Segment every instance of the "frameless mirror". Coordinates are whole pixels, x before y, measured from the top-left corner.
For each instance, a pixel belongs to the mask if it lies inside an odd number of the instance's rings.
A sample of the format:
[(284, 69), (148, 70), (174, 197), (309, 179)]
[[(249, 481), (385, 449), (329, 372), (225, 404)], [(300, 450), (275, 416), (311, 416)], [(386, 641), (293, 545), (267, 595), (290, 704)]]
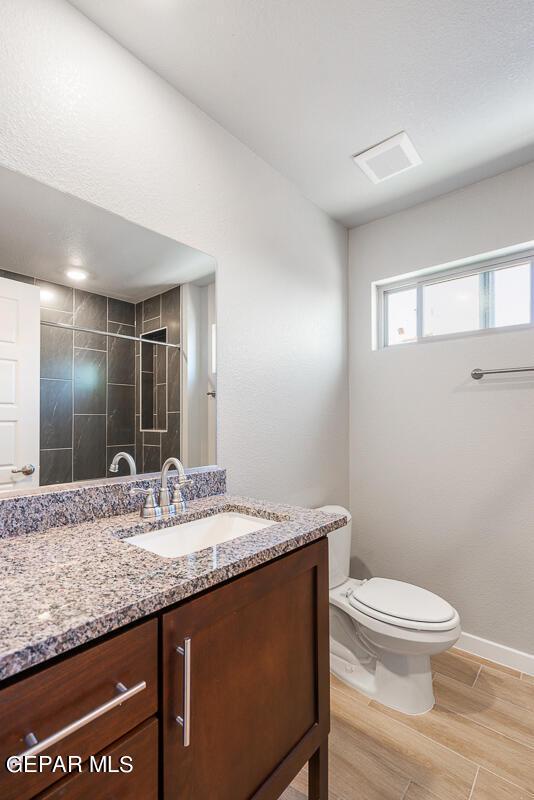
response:
[[(216, 463), (216, 264), (211, 256), (130, 222), (111, 213), (8, 170), (0, 169), (0, 492), (129, 474), (134, 460), (137, 473), (157, 472), (167, 457), (176, 455), (188, 468)], [(121, 451), (132, 459), (119, 459), (117, 473), (112, 461)]]

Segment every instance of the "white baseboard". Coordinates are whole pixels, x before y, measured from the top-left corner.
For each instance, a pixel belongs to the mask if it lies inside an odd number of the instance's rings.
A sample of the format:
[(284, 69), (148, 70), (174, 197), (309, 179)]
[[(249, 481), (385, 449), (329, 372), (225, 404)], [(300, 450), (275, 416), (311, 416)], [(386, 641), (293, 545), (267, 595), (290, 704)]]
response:
[(528, 674), (534, 676), (534, 654), (529, 654), (489, 640), (484, 639), (468, 633), (462, 632), (460, 638), (456, 644), (457, 648), (478, 656), (498, 663)]

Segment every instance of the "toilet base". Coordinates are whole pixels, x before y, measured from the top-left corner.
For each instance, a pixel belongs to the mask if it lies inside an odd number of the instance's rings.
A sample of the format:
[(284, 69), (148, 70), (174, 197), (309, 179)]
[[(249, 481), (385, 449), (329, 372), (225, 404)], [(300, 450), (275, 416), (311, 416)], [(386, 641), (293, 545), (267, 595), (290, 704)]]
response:
[(430, 657), (423, 655), (410, 655), (382, 652), (376, 666), (377, 700), (385, 705), (407, 714), (418, 715), (426, 713), (433, 708), (435, 701), (433, 689)]
[(380, 703), (408, 715), (423, 715), (433, 708), (435, 701), (433, 690), (430, 657), (422, 655), (403, 655), (382, 652), (372, 665), (362, 664), (356, 659), (348, 659), (331, 652), (330, 661), (331, 671), (342, 681)]

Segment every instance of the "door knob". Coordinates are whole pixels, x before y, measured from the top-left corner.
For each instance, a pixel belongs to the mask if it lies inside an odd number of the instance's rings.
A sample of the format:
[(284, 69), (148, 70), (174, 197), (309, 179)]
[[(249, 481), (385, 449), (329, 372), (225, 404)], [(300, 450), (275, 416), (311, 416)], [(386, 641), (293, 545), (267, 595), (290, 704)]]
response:
[(216, 397), (216, 392), (214, 391), (210, 391), (206, 392), (206, 395), (211, 397), (214, 398)]
[(26, 476), (29, 476), (35, 473), (35, 466), (31, 464), (27, 464), (19, 468), (15, 468), (10, 471), (15, 474), (17, 473), (21, 473)]

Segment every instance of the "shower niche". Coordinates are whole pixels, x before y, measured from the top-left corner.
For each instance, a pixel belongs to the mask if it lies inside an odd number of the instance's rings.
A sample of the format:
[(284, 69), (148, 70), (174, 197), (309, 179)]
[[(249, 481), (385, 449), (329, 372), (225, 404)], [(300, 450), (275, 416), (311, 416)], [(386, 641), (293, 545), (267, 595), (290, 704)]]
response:
[(142, 432), (166, 432), (168, 428), (168, 393), (169, 365), (167, 341), (167, 328), (162, 328), (142, 335), (141, 350), (140, 416)]

